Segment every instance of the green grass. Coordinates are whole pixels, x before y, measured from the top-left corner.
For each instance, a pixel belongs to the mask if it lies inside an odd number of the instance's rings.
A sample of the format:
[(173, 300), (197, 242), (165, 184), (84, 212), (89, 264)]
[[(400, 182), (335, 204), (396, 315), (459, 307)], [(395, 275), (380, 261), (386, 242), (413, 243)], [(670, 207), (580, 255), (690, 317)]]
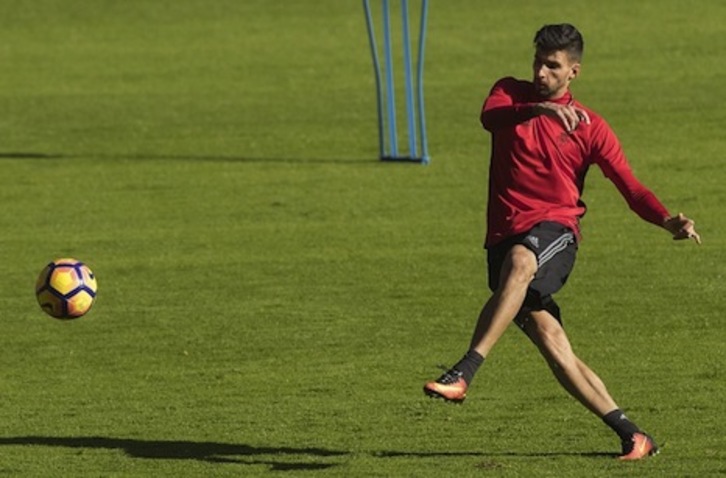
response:
[[(726, 8), (718, 2), (649, 1), (563, 4), (552, 2), (431, 2), (425, 82), (431, 163), (428, 167), (378, 163), (373, 78), (361, 2), (330, 0), (128, 2), (39, 0), (2, 3), (0, 99), (0, 204), (2, 339), (0, 476), (491, 476), (724, 476), (725, 327), (721, 316), (726, 254), (722, 208), (726, 195), (722, 165), (724, 110), (719, 104), (726, 75), (723, 28)], [(672, 242), (665, 233), (637, 219), (597, 169), (590, 173), (585, 198), (591, 209), (583, 223), (585, 238), (573, 278), (559, 296), (575, 349), (602, 377), (628, 414), (665, 444), (660, 457), (627, 466), (611, 459), (618, 446), (613, 433), (560, 390), (532, 346), (514, 329), (506, 334), (475, 381), (468, 402), (460, 408), (425, 399), (419, 387), (462, 354), (481, 303), (488, 297), (482, 241), (489, 139), (476, 123), (480, 105), (494, 79), (507, 74), (529, 77), (531, 35), (545, 22), (570, 21), (582, 28), (587, 42), (583, 74), (573, 86), (577, 98), (602, 113), (616, 129), (638, 175), (673, 209), (696, 217), (704, 246)], [(32, 289), (36, 275), (50, 259), (74, 255), (92, 266), (99, 280), (99, 300), (87, 317), (67, 324), (49, 319), (37, 308)]]

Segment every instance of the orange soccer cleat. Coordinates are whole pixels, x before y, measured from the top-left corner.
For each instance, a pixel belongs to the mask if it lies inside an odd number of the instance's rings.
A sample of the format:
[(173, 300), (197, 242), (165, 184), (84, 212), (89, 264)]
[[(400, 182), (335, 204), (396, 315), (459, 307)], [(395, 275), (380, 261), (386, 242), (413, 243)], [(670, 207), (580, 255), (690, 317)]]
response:
[(638, 460), (650, 456), (656, 455), (659, 451), (659, 449), (652, 437), (642, 432), (639, 432), (634, 434), (631, 440), (622, 442), (623, 452), (618, 458), (619, 460), (628, 461)]
[(423, 386), (424, 393), (433, 398), (441, 398), (447, 401), (458, 403), (463, 402), (466, 396), (468, 385), (464, 379), (462, 372), (454, 369), (450, 369), (441, 376), (437, 380), (428, 382)]

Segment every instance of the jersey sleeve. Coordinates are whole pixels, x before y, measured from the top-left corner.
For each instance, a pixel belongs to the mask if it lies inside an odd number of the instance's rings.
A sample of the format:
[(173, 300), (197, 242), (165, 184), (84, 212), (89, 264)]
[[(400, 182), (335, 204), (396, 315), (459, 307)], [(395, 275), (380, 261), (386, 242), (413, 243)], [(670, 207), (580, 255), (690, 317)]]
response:
[(483, 127), (489, 132), (516, 125), (534, 117), (534, 103), (526, 101), (526, 96), (523, 92), (523, 88), (521, 82), (511, 77), (507, 77), (500, 80), (493, 86), (483, 105), (480, 116), (480, 120)]
[(593, 136), (591, 156), (593, 162), (599, 166), (607, 178), (614, 184), (629, 206), (636, 214), (644, 220), (659, 226), (663, 225), (664, 220), (670, 216), (669, 212), (653, 192), (641, 183), (635, 176), (628, 162), (617, 137), (607, 123), (600, 119), (597, 124), (593, 124)]

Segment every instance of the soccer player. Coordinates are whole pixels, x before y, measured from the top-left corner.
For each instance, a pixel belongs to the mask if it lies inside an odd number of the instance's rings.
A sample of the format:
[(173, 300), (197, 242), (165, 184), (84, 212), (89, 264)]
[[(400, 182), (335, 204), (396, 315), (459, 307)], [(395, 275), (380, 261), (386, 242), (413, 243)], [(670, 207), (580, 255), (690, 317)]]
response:
[(545, 25), (535, 34), (532, 82), (505, 77), (495, 83), (484, 103), (480, 119), (484, 129), (492, 134), (485, 247), (487, 251), (489, 286), (493, 293), (481, 311), (468, 350), (461, 360), (439, 378), (424, 385), (426, 395), (462, 403), (477, 370), (511, 322), (515, 322), (539, 349), (560, 384), (575, 398), (616, 432), (622, 443), (621, 460), (637, 460), (659, 452), (655, 441), (626, 416), (610, 395), (602, 381), (573, 351), (562, 325), (559, 307), (552, 297), (565, 283), (573, 267), (580, 237), (579, 221), (586, 209), (581, 197), (586, 173), (591, 165), (597, 165), (623, 196), (632, 210), (643, 219), (665, 229), (677, 240), (693, 238), (699, 245), (701, 241), (692, 220), (682, 214), (672, 215), (652, 192), (636, 179), (613, 131), (599, 115), (574, 99), (569, 84), (580, 74), (583, 42), (580, 32), (572, 24)]

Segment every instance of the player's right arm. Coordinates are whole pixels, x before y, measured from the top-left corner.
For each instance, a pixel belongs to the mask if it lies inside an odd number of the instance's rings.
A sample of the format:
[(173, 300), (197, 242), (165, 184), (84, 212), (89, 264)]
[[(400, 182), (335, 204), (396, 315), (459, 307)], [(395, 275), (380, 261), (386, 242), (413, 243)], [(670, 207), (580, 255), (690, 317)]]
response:
[(531, 83), (508, 77), (497, 82), (493, 87), (482, 108), (480, 120), (484, 129), (491, 132), (504, 128), (512, 127), (540, 115), (546, 115), (559, 120), (567, 132), (573, 132), (581, 121), (589, 124), (590, 120), (586, 111), (576, 106), (571, 102), (567, 104), (560, 104), (548, 101), (535, 102), (531, 101)]
[(503, 128), (507, 128), (526, 121), (536, 116), (535, 103), (526, 101), (526, 83), (511, 77), (507, 77), (497, 81), (491, 90), (483, 105), (480, 116), (481, 123), (485, 130), (492, 132)]
[(581, 121), (590, 125), (590, 119), (588, 113), (583, 109), (577, 106), (572, 102), (565, 104), (561, 104), (545, 101), (534, 105), (535, 114), (540, 114), (552, 117), (560, 121), (568, 133), (574, 132), (577, 128)]

